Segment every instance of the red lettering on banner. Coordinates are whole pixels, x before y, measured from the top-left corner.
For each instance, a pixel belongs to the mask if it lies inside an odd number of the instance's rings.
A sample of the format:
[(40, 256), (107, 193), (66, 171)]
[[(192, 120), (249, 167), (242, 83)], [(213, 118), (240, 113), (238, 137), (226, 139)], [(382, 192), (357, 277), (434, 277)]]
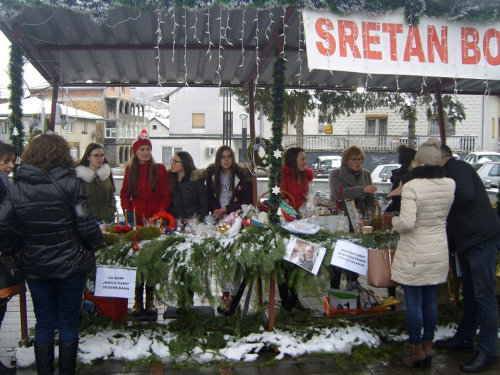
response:
[(404, 54), (403, 61), (409, 61), (412, 56), (418, 57), (419, 62), (425, 62), (425, 57), (422, 44), (418, 26), (413, 25), (409, 27)]
[[(327, 31), (330, 30), (334, 30), (333, 24), (331, 20), (327, 18), (320, 18), (316, 21), (315, 28), (317, 33), (320, 38), (323, 39), (323, 42), (315, 42), (319, 52), (323, 55), (333, 55), (335, 51), (336, 47), (335, 39), (332, 34)], [(329, 48), (325, 48), (325, 41), (328, 47)]]
[[(500, 65), (500, 31), (493, 29), (489, 29), (484, 33), (483, 47), (483, 51), (486, 61), (491, 65), (496, 66)], [(496, 38), (497, 47), (496, 56), (491, 55), (490, 42), (492, 38)]]
[(380, 24), (373, 22), (362, 22), (363, 47), (364, 58), (376, 60), (382, 60), (382, 51), (374, 51), (370, 48), (372, 44), (376, 45), (380, 45), (380, 36), (376, 35), (370, 35), (370, 31), (380, 31)]
[(397, 54), (397, 34), (402, 33), (403, 33), (403, 25), (401, 24), (387, 23), (383, 23), (382, 26), (382, 31), (388, 33), (389, 33), (390, 47), (390, 52), (391, 60), (394, 61), (398, 61)]
[[(476, 64), (480, 61), (481, 55), (478, 45), (479, 41), (479, 34), (476, 28), (461, 27), (461, 34), (462, 64)], [(472, 51), (472, 55), (468, 54)], [(472, 40), (469, 38), (472, 37)]]
[[(362, 58), (358, 48), (356, 44), (356, 40), (358, 36), (358, 28), (355, 22), (349, 21), (339, 20), (339, 40), (340, 56), (347, 57), (347, 50), (346, 45), (349, 44), (352, 54), (356, 58)], [(346, 32), (348, 29), (350, 32), (348, 35)]]
[(448, 26), (441, 26), (441, 36), (439, 39), (435, 26), (430, 25), (426, 27), (428, 36), (427, 40), (428, 56), (428, 60), (431, 64), (435, 62), (434, 57), (434, 49), (435, 49), (442, 63), (448, 63), (448, 47), (447, 43), (448, 31)]

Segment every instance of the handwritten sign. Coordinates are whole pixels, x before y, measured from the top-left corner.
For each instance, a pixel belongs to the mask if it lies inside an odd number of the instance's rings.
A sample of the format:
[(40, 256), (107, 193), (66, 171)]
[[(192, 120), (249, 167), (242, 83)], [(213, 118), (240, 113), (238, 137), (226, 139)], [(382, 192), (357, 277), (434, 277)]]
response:
[(135, 291), (136, 269), (128, 269), (109, 267), (97, 267), (96, 276), (95, 291), (94, 295), (104, 297), (134, 298)]
[(366, 276), (368, 268), (368, 250), (365, 248), (344, 240), (338, 240), (336, 244), (332, 258), (330, 264), (342, 268), (355, 272), (362, 275)]

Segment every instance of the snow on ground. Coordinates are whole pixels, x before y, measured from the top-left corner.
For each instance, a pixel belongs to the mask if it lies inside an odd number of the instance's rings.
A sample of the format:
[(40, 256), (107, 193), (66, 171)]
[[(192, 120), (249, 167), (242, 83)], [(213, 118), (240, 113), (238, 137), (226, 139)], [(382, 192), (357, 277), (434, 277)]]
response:
[[(226, 336), (227, 346), (219, 350), (209, 350), (198, 347), (178, 360), (185, 360), (189, 356), (199, 363), (217, 362), (222, 360), (251, 362), (257, 360), (259, 351), (266, 346), (275, 347), (280, 354), (275, 358), (280, 361), (287, 355), (294, 357), (317, 353), (350, 353), (354, 346), (365, 344), (371, 347), (379, 347), (382, 338), (387, 338), (394, 341), (407, 341), (407, 335), (393, 335), (387, 331), (376, 332), (356, 324), (349, 327), (337, 328), (323, 328), (309, 327), (306, 332), (289, 332), (278, 330), (271, 332), (265, 331), (262, 326), (259, 333), (253, 333), (248, 336), (239, 338)], [(157, 330), (125, 331), (111, 329), (93, 334), (82, 334), (80, 338), (79, 351), (79, 359), (82, 363), (89, 364), (94, 360), (110, 358), (131, 361), (149, 357), (153, 354), (158, 355), (165, 362), (171, 362), (177, 359), (171, 357), (168, 345), (169, 342), (176, 339), (175, 335), (165, 330), (160, 334)], [(35, 364), (34, 349), (32, 345), (30, 348), (20, 347), (16, 349), (17, 363), (19, 367), (28, 367)], [(435, 336), (435, 340), (454, 335), (456, 324), (446, 326), (438, 326)]]

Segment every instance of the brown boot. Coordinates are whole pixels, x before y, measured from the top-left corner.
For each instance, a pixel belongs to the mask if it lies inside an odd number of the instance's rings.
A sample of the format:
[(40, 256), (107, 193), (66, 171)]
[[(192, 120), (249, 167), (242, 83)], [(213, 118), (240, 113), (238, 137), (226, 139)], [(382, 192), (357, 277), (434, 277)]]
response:
[(426, 358), (425, 359), (425, 365), (426, 369), (430, 369), (432, 365), (432, 354), (433, 356), (432, 348), (433, 342), (431, 341), (425, 341), (425, 339), (422, 343), (422, 348), (424, 352)]
[(418, 345), (410, 345), (410, 355), (404, 358), (403, 361), (404, 364), (409, 367), (418, 367), (421, 371), (425, 370), (425, 354), (422, 348), (422, 344)]
[(146, 299), (145, 306), (146, 312), (148, 315), (152, 315), (156, 313), (156, 308), (154, 305), (154, 287), (146, 287)]
[(135, 296), (134, 300), (135, 302), (133, 307), (131, 311), (132, 315), (137, 316), (141, 314), (143, 307), (143, 287), (140, 287), (135, 289)]

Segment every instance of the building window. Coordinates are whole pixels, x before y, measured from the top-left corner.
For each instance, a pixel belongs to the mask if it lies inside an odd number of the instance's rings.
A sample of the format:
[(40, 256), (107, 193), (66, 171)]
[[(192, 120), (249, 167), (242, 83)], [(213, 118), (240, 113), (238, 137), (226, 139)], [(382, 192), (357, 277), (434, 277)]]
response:
[(69, 133), (74, 134), (75, 132), (75, 127), (74, 122), (68, 122), (67, 126), (68, 132)]
[(167, 165), (171, 164), (170, 163), (170, 159), (172, 158), (173, 154), (179, 151), (183, 151), (185, 147), (173, 146), (175, 147), (167, 146), (163, 146), (162, 149), (162, 164)]
[(70, 154), (72, 158), (76, 160), (78, 157), (78, 152), (77, 148), (73, 147), (71, 147), (70, 150)]
[(119, 128), (119, 138), (123, 138), (124, 136), (124, 131), (125, 133), (124, 126), (125, 125), (120, 125)]
[(110, 113), (114, 113), (114, 106), (111, 104), (107, 104), (107, 107), (108, 117)]
[(82, 134), (87, 134), (88, 132), (88, 128), (87, 123), (82, 123), (81, 126)]
[(9, 121), (6, 121), (2, 122), (2, 134), (8, 134), (8, 127)]
[(205, 114), (203, 113), (193, 113), (192, 116), (192, 128), (205, 128)]
[(116, 122), (106, 122), (105, 137), (106, 138), (116, 138)]
[(366, 133), (368, 135), (387, 135), (387, 118), (377, 118), (373, 117), (375, 118), (367, 118)]
[(152, 129), (155, 130), (157, 130), (157, 125), (152, 125)]

